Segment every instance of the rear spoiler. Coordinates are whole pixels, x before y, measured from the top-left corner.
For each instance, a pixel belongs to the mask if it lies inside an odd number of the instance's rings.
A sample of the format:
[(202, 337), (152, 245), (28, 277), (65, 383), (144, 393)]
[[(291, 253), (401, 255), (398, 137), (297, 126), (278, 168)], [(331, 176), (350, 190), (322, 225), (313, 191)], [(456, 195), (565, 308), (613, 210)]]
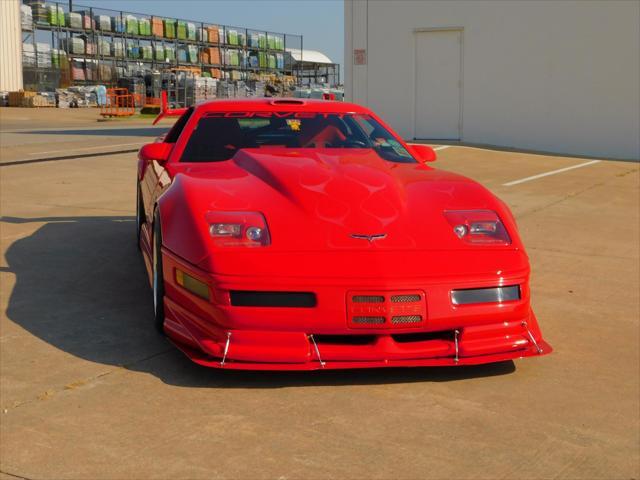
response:
[(187, 110), (187, 108), (169, 109), (168, 106), (167, 93), (164, 89), (161, 93), (161, 110), (158, 116), (153, 120), (153, 125), (155, 125), (162, 119), (166, 117), (177, 116), (182, 116)]

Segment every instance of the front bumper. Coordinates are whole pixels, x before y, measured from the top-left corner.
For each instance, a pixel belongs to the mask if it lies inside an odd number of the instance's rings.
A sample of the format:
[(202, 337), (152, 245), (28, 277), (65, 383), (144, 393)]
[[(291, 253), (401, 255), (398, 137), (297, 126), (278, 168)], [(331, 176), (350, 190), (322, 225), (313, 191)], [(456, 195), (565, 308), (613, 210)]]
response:
[[(169, 253), (164, 251), (165, 291), (165, 332), (194, 363), (215, 368), (256, 370), (301, 370), (425, 366), (450, 366), (483, 364), (550, 353), (553, 348), (543, 340), (536, 318), (529, 306), (528, 279), (525, 274), (516, 274), (502, 281), (521, 285), (522, 297), (519, 301), (496, 305), (454, 306), (449, 297), (452, 285), (463, 288), (495, 285), (495, 278), (453, 279), (423, 279), (400, 282), (374, 280), (306, 279), (275, 279), (262, 280), (244, 277), (216, 277), (197, 270)], [(386, 289), (425, 290), (427, 299), (427, 320), (417, 328), (354, 328), (348, 325), (345, 301), (346, 293), (353, 290), (371, 291), (376, 283)], [(318, 293), (318, 306), (314, 309), (233, 307), (221, 300), (222, 292), (238, 289), (255, 290), (311, 288)], [(177, 285), (171, 273), (177, 268), (185, 269), (209, 284), (212, 292), (212, 301), (196, 298)]]

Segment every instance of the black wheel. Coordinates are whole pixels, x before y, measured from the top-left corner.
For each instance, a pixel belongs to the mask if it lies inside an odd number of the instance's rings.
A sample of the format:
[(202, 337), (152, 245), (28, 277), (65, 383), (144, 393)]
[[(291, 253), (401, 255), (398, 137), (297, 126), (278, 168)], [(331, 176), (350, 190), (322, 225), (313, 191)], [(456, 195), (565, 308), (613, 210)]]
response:
[(153, 299), (155, 326), (158, 331), (164, 333), (163, 327), (164, 325), (164, 308), (163, 304), (164, 292), (163, 272), (161, 250), (162, 242), (160, 219), (157, 210), (154, 216), (152, 248), (152, 262), (153, 268), (152, 277)]
[(137, 187), (136, 206), (136, 224), (137, 246), (140, 250), (141, 230), (142, 225), (145, 221), (144, 209), (141, 196), (141, 192), (139, 183)]

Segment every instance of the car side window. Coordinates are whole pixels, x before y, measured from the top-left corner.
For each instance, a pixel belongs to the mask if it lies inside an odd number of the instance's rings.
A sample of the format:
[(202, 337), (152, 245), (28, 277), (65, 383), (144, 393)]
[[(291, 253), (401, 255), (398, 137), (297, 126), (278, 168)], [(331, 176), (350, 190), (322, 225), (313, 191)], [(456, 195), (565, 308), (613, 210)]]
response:
[(167, 134), (164, 140), (165, 143), (176, 143), (187, 122), (192, 114), (195, 108), (191, 107), (176, 121), (176, 122)]

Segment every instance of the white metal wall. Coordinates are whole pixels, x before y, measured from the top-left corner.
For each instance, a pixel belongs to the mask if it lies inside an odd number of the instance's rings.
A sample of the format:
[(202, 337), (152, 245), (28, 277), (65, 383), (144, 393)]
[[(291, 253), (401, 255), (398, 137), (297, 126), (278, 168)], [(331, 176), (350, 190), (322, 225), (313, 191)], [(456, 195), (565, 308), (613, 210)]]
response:
[[(345, 86), (347, 99), (368, 105), (384, 117), (406, 138), (414, 138), (416, 133), (415, 110), (420, 90), (415, 83), (416, 33), (422, 31), (451, 29), (463, 31), (461, 141), (571, 154), (626, 159), (640, 159), (640, 2), (635, 0), (547, 1), (524, 0), (509, 2), (499, 0), (393, 1), (345, 0)], [(366, 49), (366, 65), (353, 65), (353, 49)]]
[(20, 16), (20, 0), (0, 0), (0, 91), (16, 91), (23, 88), (22, 64), (21, 58), (22, 52)]

